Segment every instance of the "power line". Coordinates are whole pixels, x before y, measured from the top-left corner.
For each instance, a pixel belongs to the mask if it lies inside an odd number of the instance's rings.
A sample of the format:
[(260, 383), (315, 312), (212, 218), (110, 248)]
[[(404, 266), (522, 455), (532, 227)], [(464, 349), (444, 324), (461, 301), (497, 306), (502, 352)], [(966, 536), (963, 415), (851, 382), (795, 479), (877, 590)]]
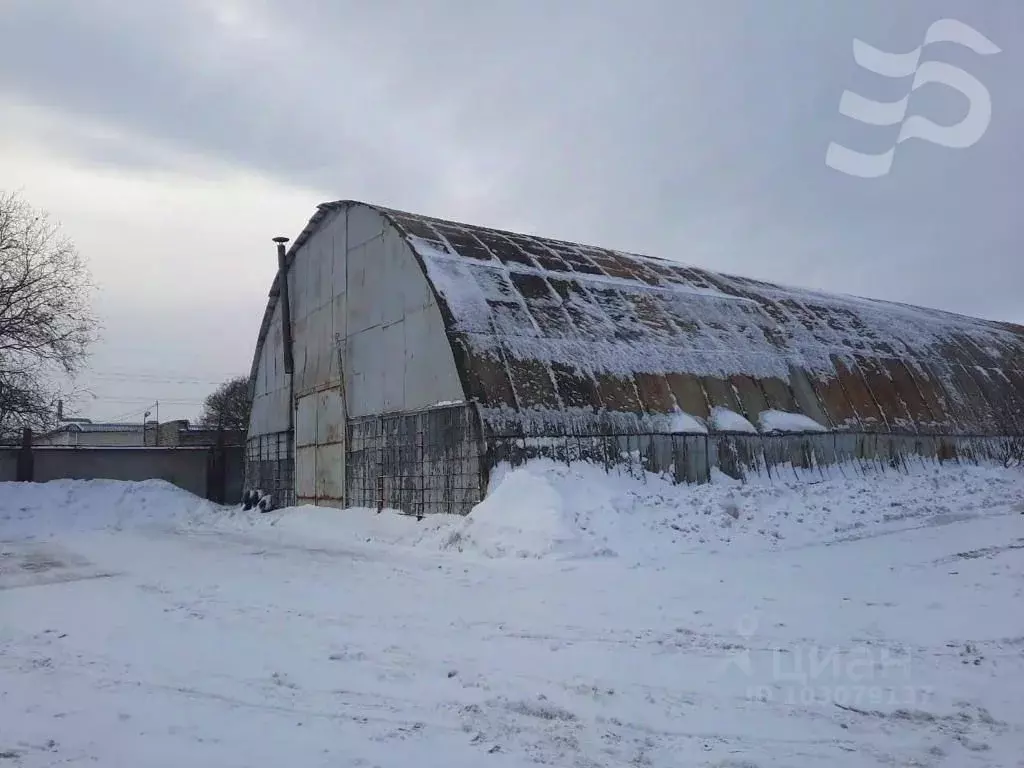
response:
[(206, 399), (188, 398), (164, 397), (115, 396), (109, 395), (97, 395), (88, 399), (92, 401), (109, 402), (136, 403), (153, 403), (157, 402), (171, 404), (203, 404)]
[(222, 379), (205, 378), (171, 373), (163, 374), (130, 373), (112, 372), (91, 372), (82, 376), (84, 378), (92, 378), (105, 380), (118, 381), (152, 383), (171, 383), (187, 385), (219, 385), (238, 376), (228, 376)]

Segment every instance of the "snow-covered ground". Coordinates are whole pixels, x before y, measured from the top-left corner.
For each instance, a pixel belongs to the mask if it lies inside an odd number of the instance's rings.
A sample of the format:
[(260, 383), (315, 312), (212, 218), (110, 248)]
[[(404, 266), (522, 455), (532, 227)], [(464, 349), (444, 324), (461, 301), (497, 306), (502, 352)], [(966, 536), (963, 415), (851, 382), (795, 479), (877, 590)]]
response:
[(715, 766), (719, 768), (855, 766), (1024, 766), (1024, 470), (922, 465), (911, 474), (850, 472), (819, 483), (734, 483), (718, 476), (711, 486), (674, 487), (654, 478), (611, 477), (593, 467), (538, 463), (499, 475), (488, 499), (468, 518), (415, 519), (365, 510), (293, 509), (264, 514), (216, 507), (162, 483), (60, 482), (43, 485), (0, 484), (0, 766), (98, 765), (103, 766)]

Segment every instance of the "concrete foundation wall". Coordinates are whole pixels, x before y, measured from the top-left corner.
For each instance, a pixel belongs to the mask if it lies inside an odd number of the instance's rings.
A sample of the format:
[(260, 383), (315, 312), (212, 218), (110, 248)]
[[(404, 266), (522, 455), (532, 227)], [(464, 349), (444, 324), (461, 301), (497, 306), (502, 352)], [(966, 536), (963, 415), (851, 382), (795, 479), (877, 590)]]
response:
[[(33, 481), (38, 482), (66, 479), (86, 480), (99, 479), (138, 481), (161, 479), (201, 497), (207, 497), (210, 450), (203, 448), (81, 448), (33, 447)], [(226, 449), (225, 503), (237, 503), (241, 497), (243, 473), (243, 459), (241, 446)], [(15, 448), (0, 448), (0, 481), (15, 481), (19, 449)]]

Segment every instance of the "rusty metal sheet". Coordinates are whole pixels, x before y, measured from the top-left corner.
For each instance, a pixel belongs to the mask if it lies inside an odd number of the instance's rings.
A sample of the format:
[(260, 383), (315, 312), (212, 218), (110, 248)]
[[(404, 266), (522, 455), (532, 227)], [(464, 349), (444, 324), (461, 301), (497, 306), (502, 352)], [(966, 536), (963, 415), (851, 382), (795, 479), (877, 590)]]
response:
[(435, 228), (447, 241), (459, 255), (482, 261), (492, 261), (494, 258), (491, 252), (478, 237), (463, 228), (448, 227), (438, 223)]
[(1003, 371), (1017, 394), (1018, 400), (1024, 404), (1024, 370), (1010, 368)]
[(729, 381), (738, 396), (743, 408), (741, 412), (745, 414), (748, 420), (753, 424), (757, 424), (760, 413), (768, 409), (768, 403), (758, 386), (750, 377), (742, 376), (731, 376)]
[(837, 373), (837, 378), (857, 416), (864, 431), (882, 430), (887, 429), (889, 425), (878, 407), (860, 369), (853, 363), (845, 362), (837, 356), (832, 357)]
[(516, 408), (517, 404), (511, 382), (503, 359), (499, 359), (489, 354), (478, 353), (467, 344), (463, 351), (465, 358), (465, 371), (467, 380), (468, 396), (475, 399), (486, 407), (501, 407)]
[(787, 412), (795, 412), (798, 407), (795, 396), (787, 383), (779, 378), (767, 377), (757, 381), (767, 402), (769, 408)]
[(679, 335), (670, 318), (669, 314), (662, 309), (662, 303), (657, 302), (650, 297), (639, 293), (623, 293), (624, 300), (629, 302), (632, 306), (635, 314), (639, 321), (658, 337), (664, 340), (670, 340)]
[(933, 432), (946, 433), (959, 431), (969, 422), (969, 418), (965, 418), (963, 408), (949, 401), (939, 378), (939, 374), (931, 367), (916, 361), (916, 364), (906, 366), (907, 375), (911, 378), (918, 392), (932, 416), (934, 427)]
[(641, 280), (645, 282), (650, 282), (651, 278), (647, 270), (638, 269), (636, 263), (632, 260), (628, 259), (617, 253), (600, 248), (592, 247), (585, 247), (584, 251), (591, 260), (601, 268), (604, 273), (610, 276), (628, 279)]
[(507, 368), (512, 380), (518, 402), (520, 408), (536, 408), (557, 409), (561, 404), (555, 386), (548, 368), (536, 360), (522, 360), (506, 355), (506, 362)]
[(832, 384), (838, 391), (847, 415), (837, 422), (827, 411), (811, 380), (803, 370), (794, 366), (790, 366), (790, 387), (797, 404), (797, 410), (807, 415), (826, 427), (839, 428), (848, 427), (847, 419), (857, 419), (839, 385), (833, 380)]
[[(830, 375), (807, 375), (807, 380), (821, 405), (828, 419), (834, 427), (845, 429), (861, 429), (862, 425), (859, 416), (856, 411), (838, 377), (838, 372), (834, 372)], [(791, 376), (791, 381), (796, 382), (797, 376), (794, 372)], [(800, 392), (800, 388), (794, 382), (794, 390)], [(801, 369), (799, 374), (806, 375)]]
[(928, 405), (906, 365), (897, 359), (885, 358), (879, 361), (888, 374), (896, 393), (905, 406), (910, 417), (917, 426), (918, 431), (933, 432), (938, 428), (939, 422), (936, 416)]
[(961, 364), (951, 363), (950, 368), (952, 380), (970, 407), (974, 415), (973, 432), (989, 432), (995, 434), (998, 430), (998, 423), (992, 412), (991, 406), (977, 382), (970, 374), (968, 369)]
[(917, 425), (897, 390), (893, 381), (889, 376), (881, 360), (856, 354), (855, 359), (862, 373), (876, 405), (881, 409), (892, 432), (906, 432), (917, 431)]
[(730, 382), (714, 377), (700, 377), (701, 382), (709, 403), (713, 407), (723, 407), (738, 413), (743, 413), (743, 409)]
[(596, 410), (601, 407), (595, 382), (586, 374), (572, 367), (559, 363), (551, 363), (551, 369), (559, 395), (565, 407), (570, 408), (590, 408)]
[(669, 413), (675, 410), (676, 402), (668, 383), (662, 375), (642, 373), (635, 374), (636, 386), (643, 406), (646, 411), (654, 413)]
[(957, 380), (951, 364), (945, 361), (933, 361), (926, 363), (918, 363), (930, 375), (934, 389), (941, 398), (945, 406), (945, 411), (956, 424), (956, 431), (966, 435), (976, 429), (978, 424), (984, 421), (983, 415), (976, 412), (972, 399), (968, 397)]
[(496, 332), (507, 336), (518, 337), (537, 337), (539, 333), (534, 324), (532, 315), (528, 312), (526, 306), (520, 301), (500, 301), (488, 300), (487, 303), (491, 313), (491, 319)]
[(586, 255), (585, 250), (578, 247), (552, 241), (549, 241), (546, 247), (565, 262), (573, 272), (580, 272), (593, 275), (600, 275), (604, 274), (594, 261)]
[[(1013, 400), (1018, 426), (1024, 425), (1024, 373), (1013, 369), (1004, 370), (1004, 373), (1010, 386), (1017, 395)], [(1023, 428), (1020, 432), (1024, 432)]]
[(487, 248), (504, 264), (520, 265), (535, 269), (539, 266), (527, 250), (515, 240), (507, 236), (497, 233), (487, 241)]
[(666, 374), (666, 380), (680, 408), (685, 412), (703, 419), (708, 419), (710, 412), (707, 397), (700, 382), (696, 377), (675, 373)]
[(596, 371), (595, 376), (598, 394), (602, 407), (610, 411), (632, 413), (640, 413), (642, 408), (634, 379), (619, 377), (612, 374)]
[(600, 341), (615, 335), (615, 327), (608, 315), (598, 306), (591, 295), (576, 281), (550, 278), (549, 282), (562, 301), (562, 307), (568, 314), (580, 336), (587, 341)]
[(990, 406), (993, 417), (997, 419), (998, 427), (1001, 434), (1017, 434), (1020, 430), (1021, 426), (1017, 418), (1018, 404), (1015, 389), (1000, 371), (995, 371), (976, 366), (970, 372), (984, 394)]

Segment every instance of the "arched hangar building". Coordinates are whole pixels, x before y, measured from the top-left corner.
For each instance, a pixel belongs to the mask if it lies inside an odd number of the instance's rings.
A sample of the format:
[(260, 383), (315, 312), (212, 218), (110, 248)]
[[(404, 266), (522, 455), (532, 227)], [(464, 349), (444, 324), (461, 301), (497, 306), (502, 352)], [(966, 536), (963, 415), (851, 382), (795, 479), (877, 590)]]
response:
[(252, 412), (246, 451), (247, 487), (272, 493), (275, 503), (395, 507), (411, 513), (466, 512), (481, 498), (495, 463), (541, 452), (563, 459), (580, 456), (612, 464), (633, 461), (684, 480), (705, 480), (714, 465), (735, 473), (754, 466), (817, 466), (845, 458), (861, 462), (998, 450), (1024, 431), (1024, 328), (901, 304), (783, 287), (639, 255), (445, 221), (351, 201), (322, 204), (288, 250), (279, 247), (279, 268), (261, 326), (251, 372)]

